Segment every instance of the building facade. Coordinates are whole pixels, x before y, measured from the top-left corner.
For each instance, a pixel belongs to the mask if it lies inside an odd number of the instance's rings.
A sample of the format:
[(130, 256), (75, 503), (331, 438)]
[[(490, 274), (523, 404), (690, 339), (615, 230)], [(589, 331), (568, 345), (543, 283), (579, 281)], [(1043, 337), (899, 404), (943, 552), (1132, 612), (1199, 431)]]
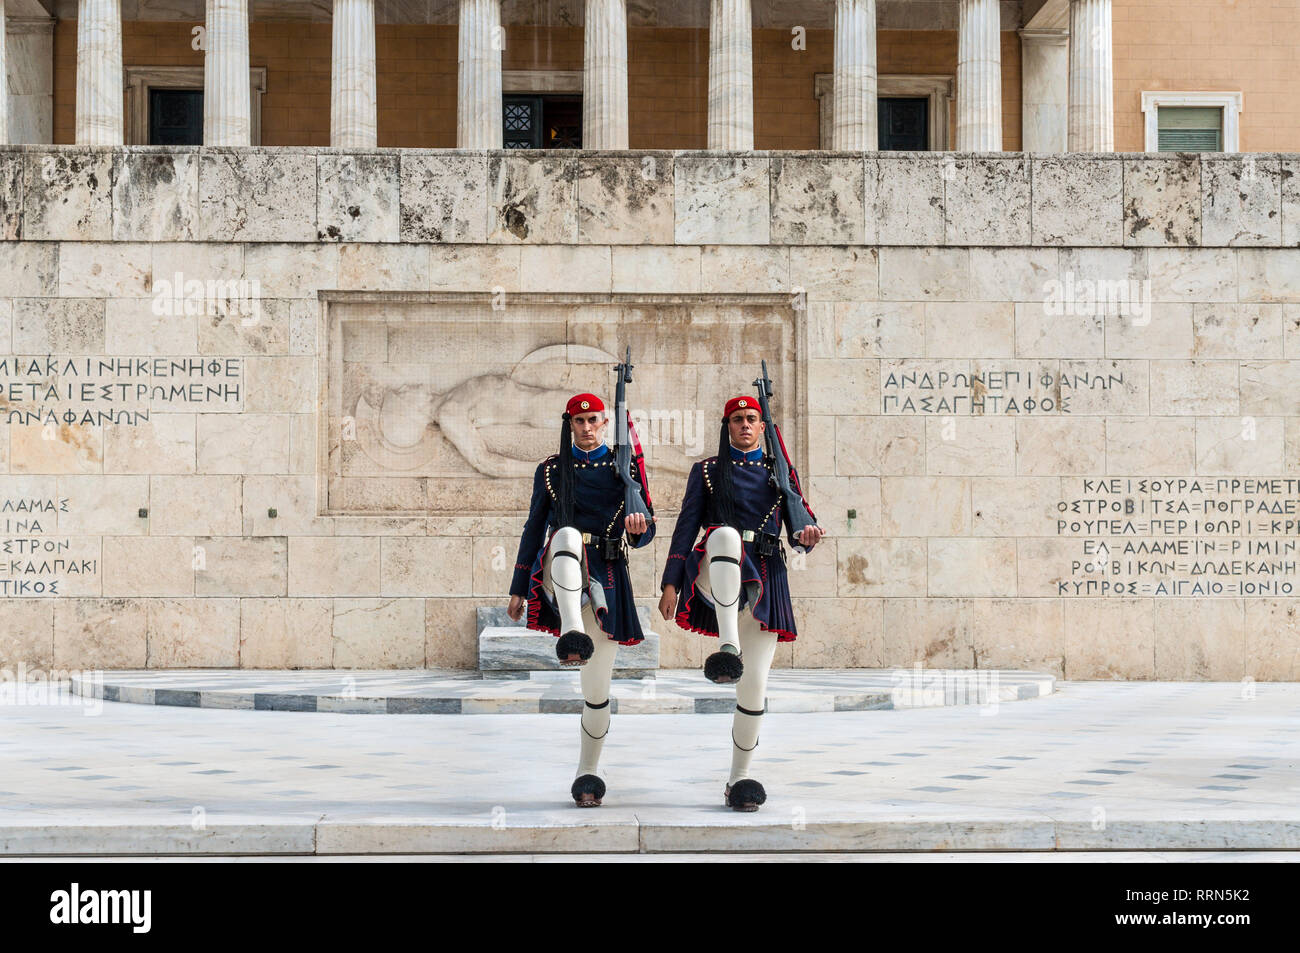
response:
[[(1286, 82), (1289, 59), (1300, 40), (1300, 9), (1270, 0), (1100, 0), (1089, 4), (1064, 0), (749, 0), (711, 35), (731, 30), (747, 39), (738, 55), (748, 59), (753, 149), (834, 149), (834, 74), (837, 42), (844, 75), (865, 87), (848, 107), (870, 126), (864, 102), (874, 97), (890, 130), (884, 148), (1080, 151), (1086, 142), (1069, 143), (1071, 41), (1075, 44), (1075, 111), (1111, 91), (1111, 149), (1154, 152), (1159, 142), (1159, 111), (1195, 108), (1218, 111), (1197, 117), (1169, 112), (1168, 120), (1215, 127), (1223, 151), (1295, 151), (1300, 140), (1300, 109)], [(584, 94), (601, 96), (599, 85), (584, 81), (584, 50), (601, 41), (614, 44), (590, 65), (623, 92), (612, 115), (626, 124), (627, 146), (639, 149), (704, 149), (709, 145), (710, 0), (610, 4), (607, 25), (585, 40), (587, 0), (501, 0), (477, 6), (454, 0), (384, 0), (335, 6), (332, 0), (247, 0), (230, 34), (251, 71), (251, 145), (346, 145), (330, 134), (332, 83), (352, 82), (330, 64), (354, 54), (367, 91), (365, 144), (400, 148), (446, 148), (478, 146), (456, 127), (459, 85), (459, 65), (475, 40), (499, 57), (501, 91), (529, 111), (548, 106), (570, 127)], [(202, 141), (192, 122), (150, 126), (151, 90), (158, 90), (156, 111), (201, 112), (206, 44), (206, 0), (105, 0), (86, 9), (115, 27), (125, 87), (122, 141), (126, 144), (167, 144), (178, 137)], [(10, 143), (76, 143), (79, 0), (8, 0)], [(967, 102), (958, 101), (959, 70), (983, 76)], [(984, 141), (959, 142), (958, 126), (981, 131)], [(501, 29), (494, 52), (491, 27)]]
[[(503, 606), (535, 462), (552, 451), (566, 394), (609, 391), (610, 368), (629, 344), (638, 367), (631, 403), (647, 447), (661, 540), (632, 560), (635, 587), (652, 604), (686, 470), (716, 442), (716, 412), (769, 362), (778, 414), (828, 539), (790, 567), (801, 636), (779, 647), (778, 665), (1039, 668), (1072, 678), (1300, 678), (1295, 584), (1300, 531), (1300, 350), (1300, 124), (1280, 66), (1300, 27), (1292, 4), (1106, 0), (577, 3), (189, 0), (6, 0), (7, 146), (0, 147), (0, 383), (2, 387), (0, 664), (36, 667), (476, 667), (478, 606)], [(657, 621), (663, 666), (700, 665), (702, 640)]]

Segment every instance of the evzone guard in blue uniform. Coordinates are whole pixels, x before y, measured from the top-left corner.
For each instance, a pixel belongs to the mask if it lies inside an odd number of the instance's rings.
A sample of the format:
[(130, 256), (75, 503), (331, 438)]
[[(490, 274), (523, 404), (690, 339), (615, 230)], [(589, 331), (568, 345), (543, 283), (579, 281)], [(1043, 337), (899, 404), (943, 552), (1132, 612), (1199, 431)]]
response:
[(571, 793), (578, 807), (599, 806), (607, 788), (596, 771), (610, 721), (610, 686), (617, 645), (634, 645), (644, 640), (628, 572), (627, 542), (637, 549), (652, 541), (655, 529), (644, 460), (634, 430), (629, 429), (632, 452), (631, 474), (650, 515), (625, 515), (625, 487), (615, 466), (615, 455), (602, 441), (602, 432), (608, 422), (603, 402), (593, 394), (578, 394), (569, 401), (563, 416), (559, 453), (544, 460), (536, 469), (529, 513), (520, 541), (507, 612), (512, 620), (521, 619), (527, 602), (527, 628), (558, 635), (556, 654), (566, 667), (579, 667), (584, 706), (580, 719), (580, 759)]
[[(773, 460), (765, 454), (760, 442), (765, 432), (758, 399), (736, 396), (724, 406), (718, 455), (696, 463), (690, 471), (661, 585), (660, 613), (687, 630), (720, 637), (719, 650), (708, 657), (703, 672), (716, 683), (736, 682), (737, 704), (732, 731), (733, 747), (730, 777), (724, 793), (724, 802), (736, 810), (753, 811), (767, 799), (762, 785), (747, 776), (765, 708), (767, 679), (778, 641), (793, 641), (797, 634), (780, 537), (784, 511), (782, 494), (773, 481)], [(810, 550), (825, 533), (819, 526), (809, 524), (796, 535), (786, 516), (789, 544), (802, 552)], [(790, 485), (812, 517), (778, 430), (776, 443), (789, 468)]]

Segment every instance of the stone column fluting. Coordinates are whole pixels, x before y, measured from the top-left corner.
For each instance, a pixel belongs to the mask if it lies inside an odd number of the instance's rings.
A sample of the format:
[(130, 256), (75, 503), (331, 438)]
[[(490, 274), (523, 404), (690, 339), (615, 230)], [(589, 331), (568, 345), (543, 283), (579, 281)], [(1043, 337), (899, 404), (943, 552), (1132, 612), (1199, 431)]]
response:
[(8, 74), (6, 56), (6, 37), (5, 0), (0, 0), (0, 145), (9, 145), (8, 120), (9, 107), (8, 96), (9, 86), (7, 78)]
[(1002, 147), (1002, 95), (1000, 50), (1001, 34), (1001, 14), (999, 0), (960, 0), (957, 78), (957, 151), (1000, 151)]
[(752, 14), (750, 0), (711, 0), (709, 39), (707, 147), (711, 150), (752, 150), (754, 146), (754, 132)]
[(251, 97), (247, 0), (206, 0), (205, 29), (204, 118), (204, 144), (210, 146), (246, 146), (251, 144)]
[(1112, 0), (1070, 0), (1070, 17), (1068, 116), (1068, 149), (1072, 152), (1109, 152), (1114, 150), (1114, 129), (1112, 35)]
[(123, 78), (120, 0), (79, 0), (77, 25), (77, 78), (75, 116), (75, 142), (79, 145), (122, 145), (124, 141), (124, 82)]
[(377, 144), (376, 44), (374, 0), (334, 0), (332, 28), (331, 90), (331, 146), (338, 148), (375, 148)]
[(876, 8), (875, 0), (836, 0), (834, 43), (832, 109), (832, 149), (843, 151), (877, 150), (878, 145), (877, 118), (877, 87)]
[(503, 149), (502, 54), (504, 47), (504, 33), (501, 26), (501, 0), (460, 0), (458, 38), (457, 149)]
[(628, 85), (626, 0), (586, 0), (584, 36), (583, 111), (583, 148), (590, 149), (623, 150), (628, 149)]

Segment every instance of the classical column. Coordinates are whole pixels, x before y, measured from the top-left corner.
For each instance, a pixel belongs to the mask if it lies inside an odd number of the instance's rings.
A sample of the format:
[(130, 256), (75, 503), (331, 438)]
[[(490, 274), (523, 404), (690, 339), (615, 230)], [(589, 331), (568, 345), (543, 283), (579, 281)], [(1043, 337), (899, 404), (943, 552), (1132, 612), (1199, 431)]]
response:
[(503, 149), (502, 54), (505, 45), (500, 15), (501, 0), (460, 0), (459, 12), (458, 91), (457, 114), (457, 147), (464, 149)]
[(627, 150), (628, 144), (627, 0), (586, 0), (585, 13), (583, 97), (583, 148), (590, 149)]
[(958, 64), (956, 80), (957, 90), (957, 135), (956, 150), (961, 151), (1000, 151), (1002, 147), (1002, 100), (1000, 55), (1001, 25), (999, 0), (960, 0)]
[(75, 142), (79, 145), (122, 145), (124, 141), (124, 86), (122, 58), (120, 2), (116, 0), (79, 0), (77, 30), (77, 78), (75, 120)]
[(251, 99), (247, 0), (206, 0), (206, 46), (204, 84), (204, 144), (210, 146), (246, 146), (251, 144)]
[(832, 106), (832, 149), (844, 151), (876, 150), (878, 146), (877, 117), (877, 65), (875, 0), (836, 0)]
[(377, 144), (376, 113), (376, 53), (374, 0), (334, 0), (332, 30), (331, 93), (331, 146), (342, 148), (375, 148)]
[[(8, 0), (8, 16), (4, 54), (7, 64), (8, 83), (0, 86), (7, 87), (8, 103), (7, 117), (8, 121), (7, 138), (0, 138), (0, 142), (13, 144), (53, 142), (53, 45), (55, 19), (47, 16), (25, 17), (15, 15), (18, 10), (22, 10), (21, 1)], [(0, 98), (4, 97), (6, 89), (0, 88)], [(4, 110), (0, 108), (0, 118), (4, 117)]]
[(754, 145), (752, 45), (752, 17), (750, 0), (711, 0), (709, 51), (707, 148), (713, 150), (752, 150)]
[(1112, 38), (1112, 0), (1071, 0), (1070, 13), (1068, 118), (1069, 125), (1068, 146), (1070, 152), (1108, 152), (1114, 149)]
[(9, 144), (8, 118), (9, 110), (8, 92), (9, 88), (6, 55), (6, 33), (5, 0), (0, 0), (0, 146)]
[(1068, 36), (1064, 30), (1024, 29), (1019, 33), (1022, 43), (1022, 150), (1026, 152), (1060, 153), (1066, 151), (1068, 135)]

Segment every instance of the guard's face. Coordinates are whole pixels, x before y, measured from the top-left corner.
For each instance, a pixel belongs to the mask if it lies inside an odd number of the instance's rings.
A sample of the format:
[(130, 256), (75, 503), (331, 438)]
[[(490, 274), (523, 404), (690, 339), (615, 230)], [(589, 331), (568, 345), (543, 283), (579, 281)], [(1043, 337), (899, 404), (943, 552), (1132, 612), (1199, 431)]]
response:
[(594, 449), (601, 443), (603, 430), (607, 423), (607, 419), (603, 413), (594, 411), (576, 414), (571, 417), (571, 424), (575, 443), (581, 450), (588, 451)]
[(737, 409), (728, 419), (730, 443), (738, 449), (745, 451), (749, 451), (756, 448), (765, 430), (765, 426), (758, 411), (751, 409)]

